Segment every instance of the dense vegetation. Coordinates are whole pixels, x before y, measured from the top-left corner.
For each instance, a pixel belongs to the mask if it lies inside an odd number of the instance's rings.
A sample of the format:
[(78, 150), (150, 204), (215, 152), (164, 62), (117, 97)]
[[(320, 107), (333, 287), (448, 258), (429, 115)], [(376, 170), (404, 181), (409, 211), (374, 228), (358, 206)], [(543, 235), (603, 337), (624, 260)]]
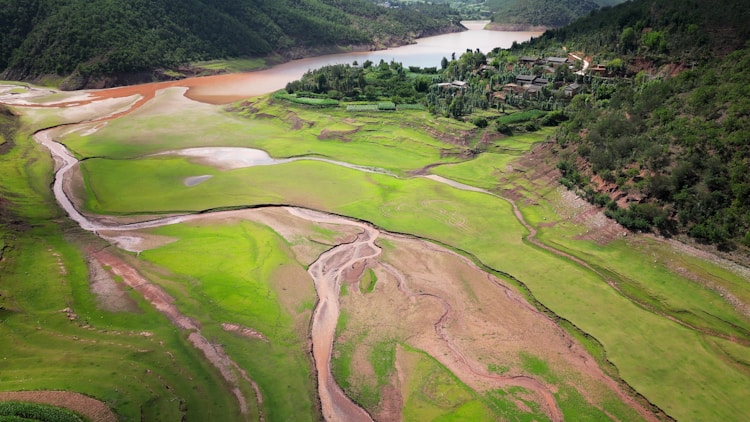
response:
[[(737, 0), (710, 3), (667, 0), (643, 0), (631, 2), (591, 15), (571, 26), (548, 32), (525, 47), (539, 49), (558, 48), (562, 42), (570, 48), (583, 50), (624, 77), (596, 79), (586, 95), (578, 96), (566, 111), (571, 119), (561, 130), (559, 139), (564, 148), (559, 165), (566, 185), (580, 189), (589, 200), (607, 208), (606, 213), (627, 227), (637, 230), (656, 229), (664, 233), (685, 232), (699, 240), (730, 248), (740, 242), (750, 246), (750, 179), (746, 171), (750, 166), (750, 150), (747, 145), (750, 129), (748, 93), (750, 54), (745, 43), (750, 37), (747, 8)], [(740, 49), (724, 58), (726, 52)]]
[(1, 78), (22, 80), (50, 74), (65, 75), (76, 73), (83, 76), (141, 72), (158, 67), (171, 67), (196, 60), (276, 54), (294, 56), (314, 48), (363, 44), (380, 46), (407, 42), (415, 37), (458, 29), (458, 17), (446, 6), (418, 5), (396, 9), (381, 7), (363, 0), (309, 0), (302, 2), (287, 0), (270, 2), (255, 0), (229, 1), (173, 0), (114, 2), (106, 0), (0, 0), (0, 70), (4, 69)]
[(352, 101), (370, 101), (385, 100), (400, 104), (423, 102), (427, 91), (433, 83), (433, 79), (438, 76), (436, 68), (427, 68), (423, 69), (416, 67), (406, 68), (400, 63), (395, 62), (387, 63), (381, 60), (380, 64), (375, 64), (368, 60), (360, 65), (356, 63), (352, 65), (344, 64), (325, 66), (319, 69), (308, 71), (300, 80), (291, 82), (286, 87), (288, 93), (307, 98), (322, 97), (339, 100), (346, 99)]
[[(587, 14), (592, 10), (602, 7), (615, 5), (623, 2), (623, 0), (432, 0), (431, 3), (442, 4), (447, 4), (461, 13), (462, 19), (475, 20), (481, 20), (490, 19), (501, 24), (517, 26), (517, 27), (532, 26), (559, 27), (567, 24), (576, 18)], [(392, 1), (391, 4), (403, 5), (423, 1), (421, 0)]]
[(0, 421), (7, 421), (11, 422), (22, 421), (61, 422), (80, 422), (84, 420), (73, 412), (57, 407), (39, 404), (22, 402), (0, 402)]
[[(564, 184), (581, 188), (589, 199), (607, 207), (606, 213), (631, 229), (648, 230), (653, 227), (667, 233), (682, 228), (695, 238), (728, 247), (734, 238), (750, 246), (750, 146), (746, 143), (750, 136), (750, 75), (745, 71), (750, 63), (750, 49), (742, 49), (721, 60), (667, 79), (636, 78), (635, 83), (620, 83), (613, 88), (578, 97), (568, 112), (572, 118), (561, 131), (559, 140), (566, 148), (560, 166), (564, 176)], [(628, 194), (626, 201), (615, 200)]]
[(504, 4), (497, 9), (491, 18), (493, 22), (505, 25), (526, 25), (548, 27), (560, 27), (568, 24), (577, 18), (599, 8), (599, 4), (592, 0), (558, 0), (553, 2), (546, 0), (523, 0), (525, 1), (502, 2)]
[(710, 2), (695, 0), (633, 0), (614, 7), (593, 11), (587, 16), (566, 27), (547, 31), (529, 45), (540, 50), (551, 47), (556, 49), (563, 43), (570, 51), (584, 51), (588, 54), (602, 54), (604, 58), (618, 56), (627, 61), (646, 60), (661, 63), (679, 62), (687, 64), (698, 63), (710, 60), (717, 54), (722, 55), (741, 47), (750, 35), (750, 11), (743, 0), (725, 0)]

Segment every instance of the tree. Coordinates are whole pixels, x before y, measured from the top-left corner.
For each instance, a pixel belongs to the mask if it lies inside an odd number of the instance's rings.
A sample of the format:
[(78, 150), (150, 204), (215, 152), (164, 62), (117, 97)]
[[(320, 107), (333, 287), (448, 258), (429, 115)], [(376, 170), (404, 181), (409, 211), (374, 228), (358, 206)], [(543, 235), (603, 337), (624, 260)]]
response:
[(631, 27), (626, 27), (623, 31), (620, 38), (621, 51), (624, 53), (634, 52), (637, 47), (637, 34), (635, 30)]
[(448, 109), (448, 112), (451, 117), (457, 118), (463, 116), (465, 113), (465, 105), (466, 107), (464, 95), (456, 95), (451, 102)]

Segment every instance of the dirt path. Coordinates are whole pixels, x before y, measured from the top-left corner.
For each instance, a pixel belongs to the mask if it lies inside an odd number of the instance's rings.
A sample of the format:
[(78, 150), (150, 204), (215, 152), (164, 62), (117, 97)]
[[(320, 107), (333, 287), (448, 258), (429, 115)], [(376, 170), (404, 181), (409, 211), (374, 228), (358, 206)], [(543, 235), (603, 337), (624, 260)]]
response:
[(65, 408), (78, 413), (86, 417), (95, 422), (116, 422), (117, 418), (107, 405), (100, 401), (79, 393), (63, 391), (24, 391), (20, 392), (0, 392), (0, 401), (13, 401), (30, 402), (50, 405)]

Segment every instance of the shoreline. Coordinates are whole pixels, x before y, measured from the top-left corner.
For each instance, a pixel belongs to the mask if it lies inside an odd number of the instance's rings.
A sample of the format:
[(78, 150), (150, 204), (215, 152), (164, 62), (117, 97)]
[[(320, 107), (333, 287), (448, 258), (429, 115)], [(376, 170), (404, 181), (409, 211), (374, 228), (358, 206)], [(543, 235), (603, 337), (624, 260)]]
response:
[(489, 22), (483, 29), (493, 31), (516, 32), (544, 32), (552, 28), (545, 26), (541, 26), (526, 24), (517, 24), (505, 23)]

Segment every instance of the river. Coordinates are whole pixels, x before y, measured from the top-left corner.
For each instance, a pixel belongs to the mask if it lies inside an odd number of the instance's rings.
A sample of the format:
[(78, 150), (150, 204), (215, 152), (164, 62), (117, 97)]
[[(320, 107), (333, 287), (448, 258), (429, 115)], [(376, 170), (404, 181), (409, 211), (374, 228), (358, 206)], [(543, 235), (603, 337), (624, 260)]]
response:
[(197, 100), (215, 103), (228, 102), (244, 97), (265, 94), (285, 87), (288, 82), (298, 79), (309, 70), (332, 64), (350, 64), (356, 61), (361, 64), (368, 60), (378, 63), (381, 59), (387, 62), (394, 61), (401, 62), (406, 66), (439, 67), (442, 57), (450, 58), (454, 52), (457, 58), (468, 49), (481, 51), (486, 53), (497, 47), (508, 48), (515, 42), (523, 42), (541, 34), (541, 32), (488, 31), (482, 28), (490, 21), (463, 21), (462, 24), (469, 29), (463, 32), (446, 34), (418, 39), (417, 43), (389, 49), (367, 52), (355, 52), (320, 56), (290, 61), (262, 71), (229, 75), (221, 75), (203, 78), (195, 78), (189, 97)]

